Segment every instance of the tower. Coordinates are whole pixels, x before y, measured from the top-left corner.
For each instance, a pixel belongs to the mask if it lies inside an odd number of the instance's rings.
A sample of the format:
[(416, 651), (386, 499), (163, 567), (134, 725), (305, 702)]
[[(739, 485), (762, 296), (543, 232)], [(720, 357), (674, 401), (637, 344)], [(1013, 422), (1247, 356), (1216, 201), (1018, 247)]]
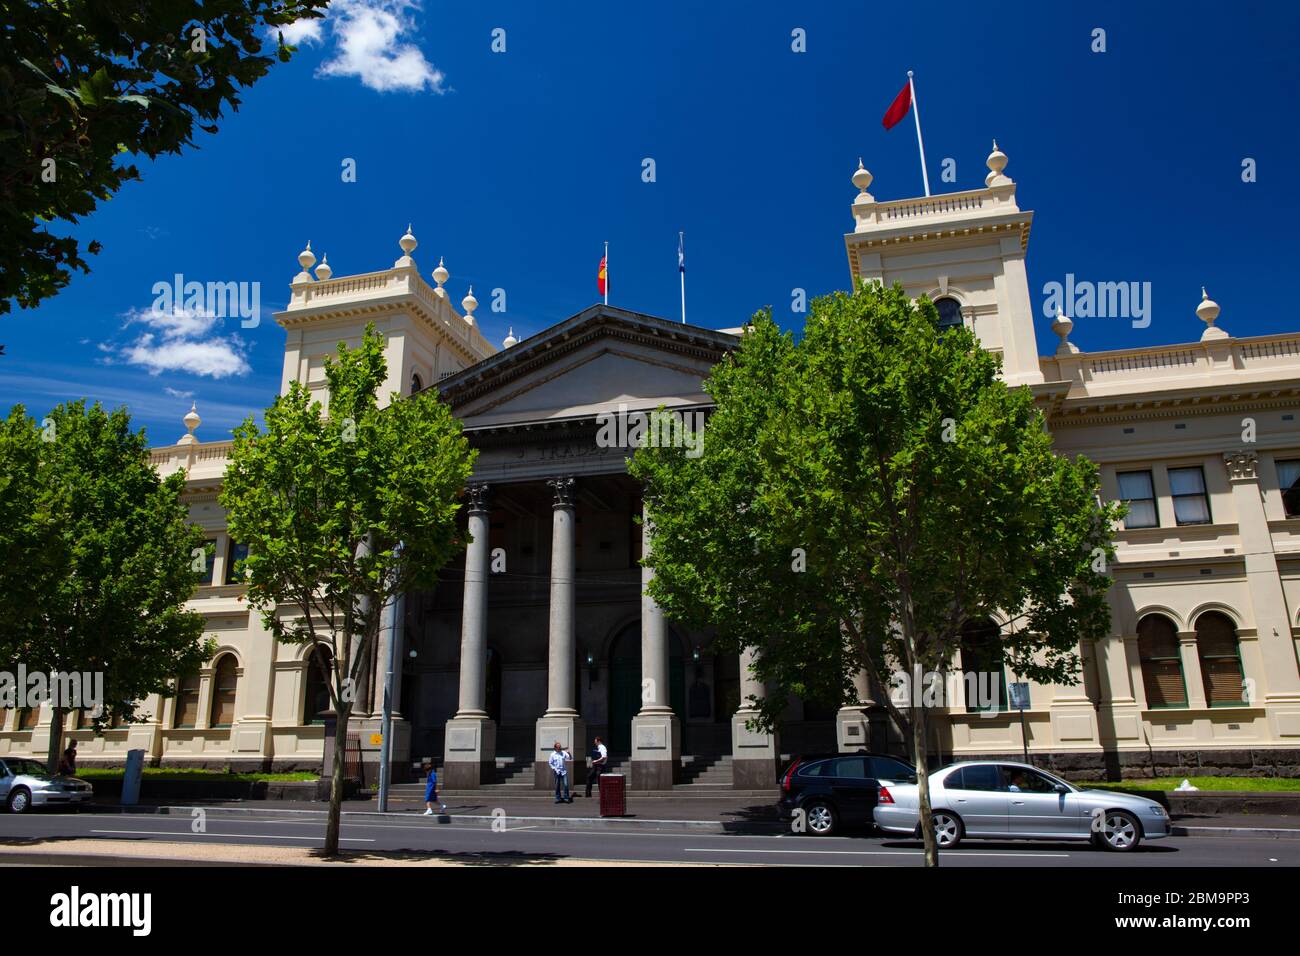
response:
[(995, 144), (987, 160), (988, 172), (984, 188), (926, 197), (880, 202), (867, 191), (873, 177), (861, 164), (851, 179), (859, 191), (852, 208), (856, 228), (844, 237), (854, 288), (863, 280), (902, 285), (911, 297), (929, 296), (939, 309), (941, 324), (963, 324), (972, 329), (985, 349), (1002, 355), (1004, 380), (1011, 385), (1038, 385), (1044, 381), (1039, 362), (1025, 262), (1032, 212), (1017, 207), (1014, 183), (1004, 172), (1008, 157)]

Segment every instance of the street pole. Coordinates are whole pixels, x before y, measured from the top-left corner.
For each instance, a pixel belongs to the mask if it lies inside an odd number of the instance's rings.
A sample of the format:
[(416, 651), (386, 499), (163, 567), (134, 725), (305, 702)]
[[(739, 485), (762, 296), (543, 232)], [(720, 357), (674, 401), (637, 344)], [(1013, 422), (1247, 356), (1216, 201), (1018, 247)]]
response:
[(404, 621), (404, 592), (390, 597), (383, 610), (380, 629), (388, 632), (386, 669), (382, 705), (380, 757), (380, 774), (378, 800), (378, 810), (382, 813), (387, 812), (391, 775), (392, 731), (392, 719), (397, 647), (403, 635)]

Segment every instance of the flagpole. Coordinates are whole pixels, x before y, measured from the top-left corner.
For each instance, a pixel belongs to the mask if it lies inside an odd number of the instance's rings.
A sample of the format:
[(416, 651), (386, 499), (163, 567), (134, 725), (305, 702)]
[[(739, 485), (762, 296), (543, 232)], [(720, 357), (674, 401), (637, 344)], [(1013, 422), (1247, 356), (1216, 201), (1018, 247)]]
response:
[(604, 304), (608, 306), (608, 294), (610, 282), (610, 276), (608, 260), (608, 241), (606, 241), (604, 258), (605, 264), (605, 277)]
[(913, 71), (909, 70), (907, 74), (909, 79), (909, 85), (918, 140), (918, 144), (925, 194), (926, 198), (931, 195), (929, 185), (919, 115), (919, 105), (915, 91), (913, 79)]
[(681, 306), (682, 324), (686, 324), (685, 296), (684, 287), (684, 233), (679, 231), (679, 272), (681, 287)]

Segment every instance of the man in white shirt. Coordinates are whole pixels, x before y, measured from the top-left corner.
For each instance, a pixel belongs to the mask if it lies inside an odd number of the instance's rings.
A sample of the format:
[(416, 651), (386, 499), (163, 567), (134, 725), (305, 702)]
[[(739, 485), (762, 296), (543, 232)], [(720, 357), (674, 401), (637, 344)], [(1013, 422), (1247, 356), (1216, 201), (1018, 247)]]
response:
[(595, 737), (591, 754), (592, 758), (592, 765), (587, 778), (585, 796), (589, 799), (592, 795), (592, 787), (594, 781), (599, 786), (599, 776), (606, 771), (608, 759), (608, 752), (600, 737)]
[(548, 764), (555, 777), (555, 803), (573, 803), (569, 788), (567, 763), (572, 763), (573, 758), (569, 752), (564, 750), (560, 741), (555, 741), (553, 753), (549, 757)]

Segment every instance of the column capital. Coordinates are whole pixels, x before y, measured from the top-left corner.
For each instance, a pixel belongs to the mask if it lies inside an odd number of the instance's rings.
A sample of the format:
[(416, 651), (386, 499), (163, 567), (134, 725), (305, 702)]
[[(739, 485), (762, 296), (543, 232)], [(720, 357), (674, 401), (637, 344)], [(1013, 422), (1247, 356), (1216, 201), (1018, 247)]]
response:
[(546, 483), (553, 491), (553, 508), (574, 508), (575, 498), (576, 479), (571, 476), (561, 476), (554, 478), (548, 479)]
[(465, 489), (469, 514), (489, 512), (490, 483), (475, 483), (467, 485)]
[(1258, 461), (1257, 454), (1253, 451), (1238, 450), (1223, 453), (1231, 482), (1253, 481), (1258, 479)]

